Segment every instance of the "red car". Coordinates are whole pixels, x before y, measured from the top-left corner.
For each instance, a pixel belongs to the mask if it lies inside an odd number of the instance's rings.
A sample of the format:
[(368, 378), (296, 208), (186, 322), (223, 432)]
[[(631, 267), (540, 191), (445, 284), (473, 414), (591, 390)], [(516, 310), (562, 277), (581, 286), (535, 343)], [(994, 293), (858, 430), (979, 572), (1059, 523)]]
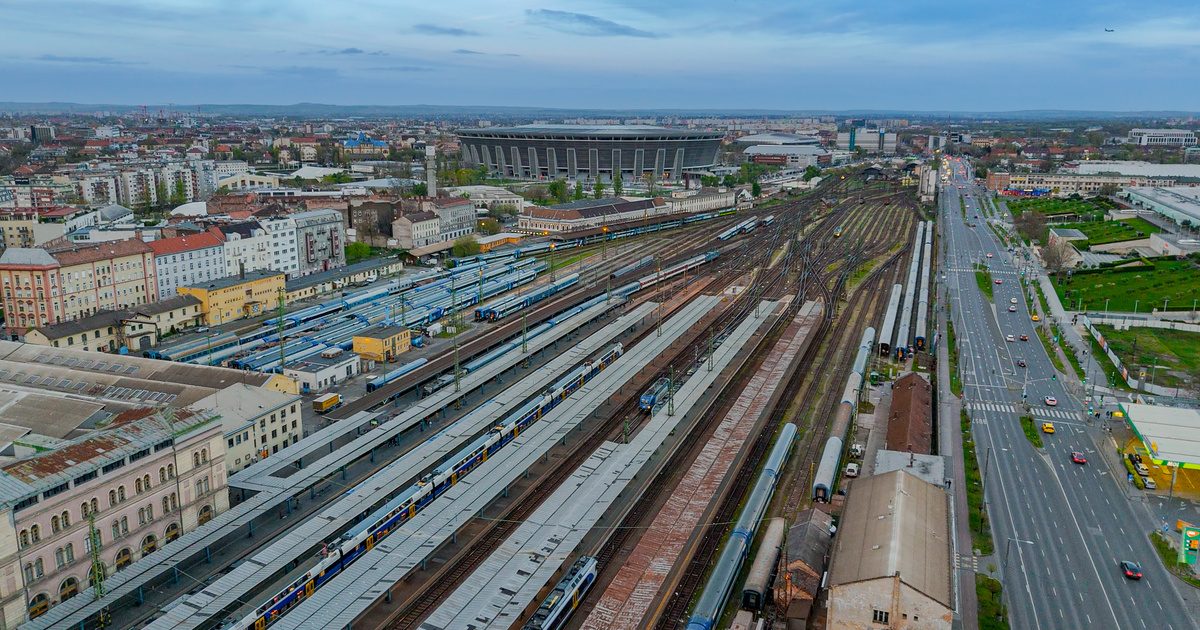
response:
[(1020, 340), (1023, 341), (1028, 341), (1029, 339), (1028, 335), (1024, 334), (1020, 335)]
[(1003, 280), (1001, 279), (997, 279), (993, 282), (997, 285), (1001, 285), (1003, 282)]
[(1086, 464), (1087, 460), (1085, 456), (1082, 452), (1071, 452), (1071, 458), (1072, 462), (1078, 464)]

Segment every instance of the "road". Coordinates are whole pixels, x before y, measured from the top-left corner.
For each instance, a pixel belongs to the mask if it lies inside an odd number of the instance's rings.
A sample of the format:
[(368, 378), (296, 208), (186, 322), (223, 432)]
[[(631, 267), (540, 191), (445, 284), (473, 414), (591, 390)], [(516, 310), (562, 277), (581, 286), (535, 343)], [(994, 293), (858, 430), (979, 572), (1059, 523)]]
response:
[[(1114, 468), (1098, 449), (1111, 448), (1100, 423), (1085, 420), (1085, 408), (1064, 387), (1038, 338), (1022, 292), (1018, 266), (990, 229), (979, 206), (983, 194), (971, 181), (969, 167), (953, 161), (953, 181), (942, 186), (938, 223), (943, 246), (942, 295), (949, 297), (957, 340), (965, 406), (971, 416), (978, 458), (984, 469), (985, 496), (1012, 628), (1196, 629), (1173, 576), (1168, 575), (1147, 537), (1156, 524), (1144, 504), (1130, 502), (1123, 491), (1124, 470)], [(1050, 419), (1057, 432), (1044, 436), (1044, 449), (1033, 448), (1020, 427), (1023, 389), (1037, 424)], [(988, 264), (993, 280), (994, 303), (989, 302), (975, 279), (975, 263)], [(1141, 562), (1145, 577), (1140, 581), (1126, 580), (1117, 566), (1122, 559)], [(1072, 450), (1087, 454), (1086, 466), (1070, 462)], [(1045, 405), (1045, 396), (1057, 398), (1057, 406)], [(960, 196), (966, 204), (965, 219), (960, 208)], [(1015, 297), (1015, 313), (1007, 310)]]

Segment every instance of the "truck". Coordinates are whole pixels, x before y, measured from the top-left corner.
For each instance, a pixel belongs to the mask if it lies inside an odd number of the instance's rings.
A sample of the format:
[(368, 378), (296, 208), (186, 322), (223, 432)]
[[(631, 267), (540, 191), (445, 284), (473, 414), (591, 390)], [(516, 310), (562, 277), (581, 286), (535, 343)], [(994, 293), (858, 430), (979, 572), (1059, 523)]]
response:
[(342, 405), (342, 399), (339, 393), (327, 393), (313, 399), (313, 408), (316, 413), (325, 413)]

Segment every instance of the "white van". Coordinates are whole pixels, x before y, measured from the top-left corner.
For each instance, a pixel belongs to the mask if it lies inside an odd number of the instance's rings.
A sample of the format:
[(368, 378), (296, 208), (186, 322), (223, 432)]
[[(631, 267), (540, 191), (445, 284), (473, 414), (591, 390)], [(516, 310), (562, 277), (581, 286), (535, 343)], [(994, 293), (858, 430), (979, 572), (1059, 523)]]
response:
[(851, 463), (846, 466), (845, 476), (849, 478), (853, 478), (858, 476), (860, 469), (859, 464), (855, 463)]

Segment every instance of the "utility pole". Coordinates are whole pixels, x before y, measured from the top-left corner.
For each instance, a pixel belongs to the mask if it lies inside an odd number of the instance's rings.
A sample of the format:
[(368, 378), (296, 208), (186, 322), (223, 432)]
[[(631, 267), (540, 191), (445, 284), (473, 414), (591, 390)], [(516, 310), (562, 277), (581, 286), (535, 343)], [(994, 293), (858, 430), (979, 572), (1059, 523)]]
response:
[(674, 414), (673, 394), (674, 390), (674, 378), (673, 365), (669, 366), (668, 385), (667, 393), (668, 401), (667, 400), (668, 408), (668, 416), (673, 418)]
[(556, 272), (554, 262), (555, 243), (551, 243), (549, 247), (549, 256), (550, 268), (551, 280), (554, 281), (556, 280)]
[(707, 371), (712, 372), (714, 367), (713, 352), (713, 332), (710, 327), (707, 348), (708, 355), (707, 360)]
[(661, 337), (662, 332), (661, 325), (665, 314), (663, 310), (662, 295), (661, 262), (656, 259), (656, 281), (659, 315), (656, 332), (656, 336)]
[(95, 525), (95, 512), (90, 512), (88, 516), (88, 549), (91, 561), (91, 569), (90, 576), (94, 592), (94, 600), (100, 600), (105, 593), (104, 585), (105, 573), (105, 566), (100, 554), (101, 540), (100, 535)]
[(284, 320), (286, 294), (284, 288), (281, 287), (278, 292), (277, 333), (279, 338), (280, 360), (279, 373), (283, 374), (285, 363), (286, 365), (286, 345), (283, 340), (285, 327)]
[[(455, 393), (460, 392), (460, 373), (457, 318), (457, 292), (456, 288), (455, 277), (451, 275), (451, 314), (452, 312), (451, 321), (454, 326), (454, 330), (452, 333), (454, 362), (453, 369)], [(456, 409), (461, 403), (461, 398), (456, 401)]]

